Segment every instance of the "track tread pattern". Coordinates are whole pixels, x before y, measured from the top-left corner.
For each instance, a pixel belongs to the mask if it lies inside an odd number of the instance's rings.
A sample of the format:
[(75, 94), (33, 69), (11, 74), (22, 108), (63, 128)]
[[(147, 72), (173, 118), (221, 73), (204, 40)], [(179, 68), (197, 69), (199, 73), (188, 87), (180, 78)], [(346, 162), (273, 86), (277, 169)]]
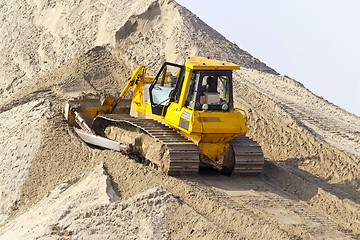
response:
[(235, 167), (233, 173), (248, 174), (255, 174), (253, 175), (259, 174), (262, 172), (264, 164), (264, 157), (263, 152), (259, 144), (255, 141), (245, 135), (241, 135), (234, 138), (231, 143), (235, 154)]
[(97, 117), (113, 122), (124, 123), (129, 124), (135, 127), (140, 129), (158, 141), (165, 145), (169, 154), (170, 160), (169, 167), (169, 171), (166, 173), (170, 175), (193, 174), (197, 174), (200, 161), (199, 160), (199, 155), (197, 146), (191, 141), (186, 139), (172, 129), (163, 124), (150, 119), (143, 119), (135, 118), (125, 114), (104, 114)]

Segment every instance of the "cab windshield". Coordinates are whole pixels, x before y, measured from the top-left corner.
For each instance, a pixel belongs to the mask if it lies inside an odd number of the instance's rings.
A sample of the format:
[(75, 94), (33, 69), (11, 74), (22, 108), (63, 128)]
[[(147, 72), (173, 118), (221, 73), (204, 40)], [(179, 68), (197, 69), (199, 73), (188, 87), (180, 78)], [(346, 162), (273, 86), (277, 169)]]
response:
[(188, 93), (187, 92), (186, 105), (187, 105), (197, 110), (221, 110), (225, 111), (233, 107), (232, 98), (232, 71), (217, 71), (194, 71), (191, 77)]

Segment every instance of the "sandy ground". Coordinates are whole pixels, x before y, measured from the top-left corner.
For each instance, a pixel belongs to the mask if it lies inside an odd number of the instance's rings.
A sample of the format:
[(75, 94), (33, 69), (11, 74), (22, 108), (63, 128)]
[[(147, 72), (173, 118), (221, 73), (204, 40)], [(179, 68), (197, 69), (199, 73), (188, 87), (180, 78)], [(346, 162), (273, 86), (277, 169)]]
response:
[[(322, 98), (313, 94), (297, 81), (279, 74), (222, 36), (186, 9), (169, 0), (115, 1), (11, 1), (0, 4), (1, 65), (0, 80), (0, 187), (0, 239), (241, 239), (360, 239), (360, 169), (360, 118), (341, 109)], [(248, 135), (260, 143), (267, 159), (263, 175), (256, 178), (236, 176), (226, 177), (213, 173), (191, 177), (176, 178), (163, 175), (121, 153), (93, 148), (82, 142), (63, 117), (62, 108), (66, 100), (83, 95), (101, 96), (119, 94), (132, 70), (139, 64), (146, 64), (154, 73), (165, 60), (181, 63), (187, 55), (199, 55), (235, 62), (243, 67), (233, 75), (236, 105), (247, 110), (251, 118)]]
[(0, 139), (1, 144), (0, 147), (2, 161), (0, 167), (1, 202), (0, 204), (1, 214), (0, 221), (3, 221), (7, 213), (16, 207), (18, 200), (16, 196), (19, 196), (21, 187), (31, 164), (31, 161), (35, 156), (42, 139), (41, 130), (45, 121), (44, 115), (48, 109), (44, 99), (38, 99), (12, 108), (11, 110), (0, 113), (1, 119), (0, 128), (2, 132)]

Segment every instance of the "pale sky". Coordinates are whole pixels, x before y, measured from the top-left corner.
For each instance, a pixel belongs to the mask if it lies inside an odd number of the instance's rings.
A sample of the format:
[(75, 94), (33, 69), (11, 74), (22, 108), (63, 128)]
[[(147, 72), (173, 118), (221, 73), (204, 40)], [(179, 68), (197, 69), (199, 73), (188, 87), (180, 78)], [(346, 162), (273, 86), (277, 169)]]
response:
[(360, 116), (360, 0), (274, 0), (270, 1), (256, 0), (175, 0), (180, 4), (186, 7), (232, 42), (236, 43), (239, 47), (274, 69), (280, 74), (287, 75), (305, 85), (309, 90), (348, 111)]

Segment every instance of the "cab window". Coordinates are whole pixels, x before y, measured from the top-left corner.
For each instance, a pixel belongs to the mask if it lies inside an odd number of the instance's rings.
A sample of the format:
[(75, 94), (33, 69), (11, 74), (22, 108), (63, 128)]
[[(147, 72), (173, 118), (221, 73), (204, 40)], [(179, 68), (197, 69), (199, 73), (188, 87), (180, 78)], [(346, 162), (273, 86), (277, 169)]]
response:
[(166, 64), (168, 65), (164, 65), (162, 69), (158, 75), (155, 79), (155, 83), (151, 93), (152, 97), (152, 100), (153, 104), (158, 105), (156, 104), (164, 105), (169, 101), (176, 86), (180, 77), (182, 68), (181, 66), (177, 66)]
[(166, 112), (167, 103), (170, 102), (178, 101), (179, 97), (178, 91), (179, 87), (182, 83), (184, 73), (183, 72), (183, 66), (167, 62), (161, 67), (161, 68), (152, 83), (148, 88), (149, 96), (153, 114), (159, 115), (164, 114), (165, 116)]
[(187, 95), (185, 105), (193, 108), (199, 110), (227, 110), (231, 107), (233, 107), (232, 98), (232, 71), (223, 71), (217, 70), (213, 71), (207, 70), (201, 71), (193, 71), (189, 85), (189, 89)]

